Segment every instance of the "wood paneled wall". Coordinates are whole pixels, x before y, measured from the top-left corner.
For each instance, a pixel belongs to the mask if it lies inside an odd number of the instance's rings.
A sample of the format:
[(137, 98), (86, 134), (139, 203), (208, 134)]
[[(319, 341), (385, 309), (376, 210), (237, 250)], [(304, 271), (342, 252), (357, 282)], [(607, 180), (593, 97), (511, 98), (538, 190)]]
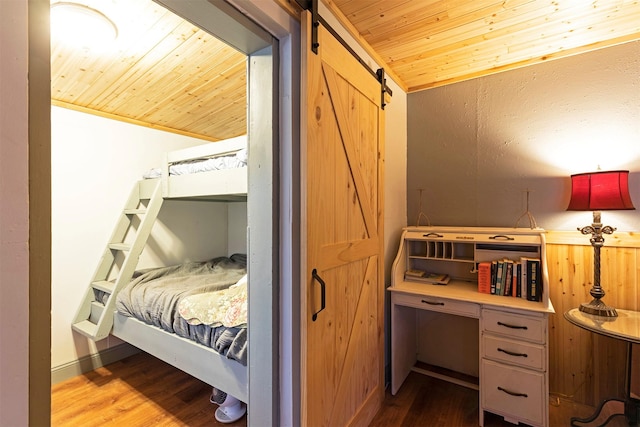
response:
[[(577, 402), (595, 406), (604, 398), (625, 396), (625, 385), (626, 344), (621, 341), (591, 333), (573, 325), (564, 319), (563, 313), (591, 299), (589, 292), (593, 283), (593, 249), (590, 245), (588, 236), (584, 236), (577, 232), (549, 232), (547, 234), (547, 258), (549, 274), (550, 297), (557, 313), (550, 316), (549, 329), (550, 392), (552, 396), (567, 397)], [(640, 285), (639, 280), (640, 258), (640, 237), (634, 233), (616, 233), (605, 237), (605, 245), (601, 250), (601, 285), (606, 293), (604, 300), (608, 305), (621, 309), (640, 310)], [(636, 346), (633, 351), (640, 354), (640, 346)]]

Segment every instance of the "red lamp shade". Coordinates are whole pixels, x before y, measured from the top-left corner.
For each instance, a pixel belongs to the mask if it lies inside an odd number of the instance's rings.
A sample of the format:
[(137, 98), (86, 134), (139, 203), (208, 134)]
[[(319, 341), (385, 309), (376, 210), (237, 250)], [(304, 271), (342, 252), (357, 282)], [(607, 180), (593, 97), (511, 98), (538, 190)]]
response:
[(584, 211), (617, 210), (628, 210), (635, 209), (631, 200), (628, 188), (628, 171), (617, 170), (619, 171), (607, 171), (586, 173), (571, 175), (572, 184), (571, 197), (567, 210)]

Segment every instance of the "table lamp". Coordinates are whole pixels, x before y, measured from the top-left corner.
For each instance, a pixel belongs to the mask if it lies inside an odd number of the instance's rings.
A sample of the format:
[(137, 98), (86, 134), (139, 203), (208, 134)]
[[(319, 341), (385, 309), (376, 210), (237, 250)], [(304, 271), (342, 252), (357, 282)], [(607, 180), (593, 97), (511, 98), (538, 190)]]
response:
[(601, 225), (601, 210), (626, 210), (635, 209), (631, 200), (628, 189), (628, 171), (616, 170), (618, 171), (601, 171), (571, 175), (572, 188), (570, 201), (567, 210), (582, 211), (593, 211), (593, 224), (577, 229), (584, 235), (591, 234), (590, 242), (594, 250), (594, 281), (590, 293), (593, 298), (592, 302), (580, 304), (579, 310), (589, 314), (607, 317), (618, 317), (615, 308), (607, 306), (602, 300), (605, 294), (600, 284), (600, 249), (604, 243), (603, 234), (612, 234), (617, 228)]

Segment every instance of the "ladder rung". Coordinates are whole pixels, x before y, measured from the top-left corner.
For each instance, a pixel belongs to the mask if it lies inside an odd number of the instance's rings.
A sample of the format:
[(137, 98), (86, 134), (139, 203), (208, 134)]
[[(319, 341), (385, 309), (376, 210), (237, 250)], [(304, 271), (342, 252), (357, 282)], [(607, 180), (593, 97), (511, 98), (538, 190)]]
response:
[(146, 213), (146, 209), (137, 208), (135, 209), (125, 209), (124, 212), (125, 215), (139, 215), (144, 214)]
[(105, 308), (105, 307), (102, 303), (95, 301), (94, 300), (91, 304), (91, 309), (89, 319), (92, 323), (98, 324), (100, 318)]
[(84, 320), (79, 322), (72, 325), (72, 329), (88, 337), (93, 338), (96, 336), (97, 330), (97, 325), (93, 323), (88, 320)]
[(131, 247), (131, 245), (130, 244), (122, 243), (111, 243), (108, 245), (110, 249), (114, 250), (125, 251), (129, 251)]
[(110, 294), (112, 293), (115, 286), (115, 283), (110, 281), (96, 281), (91, 284), (93, 288)]

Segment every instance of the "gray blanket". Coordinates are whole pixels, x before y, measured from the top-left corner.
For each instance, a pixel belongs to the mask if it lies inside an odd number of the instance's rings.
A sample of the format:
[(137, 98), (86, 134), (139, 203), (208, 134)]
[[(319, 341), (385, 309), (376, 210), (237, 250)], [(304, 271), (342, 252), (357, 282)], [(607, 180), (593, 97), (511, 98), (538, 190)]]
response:
[(246, 365), (247, 348), (247, 332), (245, 327), (233, 328), (218, 327), (214, 328), (204, 325), (191, 325), (178, 314), (177, 307), (181, 298), (191, 295), (225, 289), (234, 284), (246, 274), (246, 255), (236, 254), (229, 257), (219, 257), (206, 262), (192, 262), (174, 266), (154, 269), (144, 272), (135, 278), (117, 294), (116, 308), (121, 313), (145, 322), (212, 348), (224, 355)]

